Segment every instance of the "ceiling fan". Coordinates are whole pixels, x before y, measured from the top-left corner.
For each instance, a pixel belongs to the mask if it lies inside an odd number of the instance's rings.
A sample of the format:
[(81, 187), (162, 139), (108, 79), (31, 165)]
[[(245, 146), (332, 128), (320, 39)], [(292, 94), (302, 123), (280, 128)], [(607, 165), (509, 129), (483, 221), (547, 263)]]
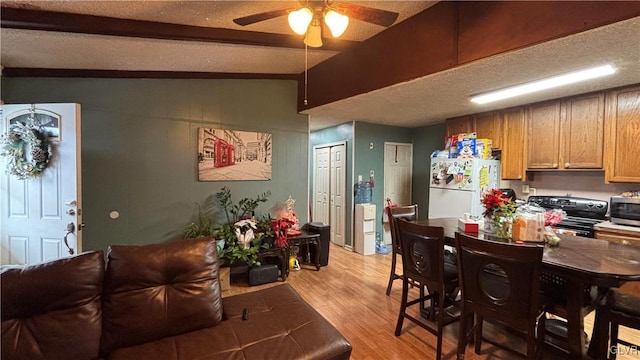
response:
[(294, 7), (264, 12), (234, 19), (235, 24), (244, 26), (267, 20), (288, 14), (289, 24), (293, 31), (300, 35), (306, 34), (304, 42), (310, 47), (322, 47), (322, 24), (323, 20), (334, 37), (339, 37), (346, 29), (351, 18), (386, 27), (391, 26), (396, 20), (399, 14), (395, 12), (352, 4), (342, 3), (334, 3), (329, 0), (312, 1), (300, 0), (301, 8)]

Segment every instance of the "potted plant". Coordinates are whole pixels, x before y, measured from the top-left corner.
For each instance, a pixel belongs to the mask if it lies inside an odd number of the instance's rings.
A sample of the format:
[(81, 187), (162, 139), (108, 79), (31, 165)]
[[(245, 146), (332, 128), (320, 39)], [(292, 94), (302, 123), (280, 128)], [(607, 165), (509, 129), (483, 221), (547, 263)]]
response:
[(183, 235), (183, 238), (188, 239), (188, 238), (211, 237), (215, 239), (219, 255), (226, 244), (224, 238), (216, 237), (217, 230), (212, 221), (202, 210), (200, 205), (196, 204), (198, 208), (198, 222), (192, 222), (187, 226)]
[[(232, 266), (245, 265), (249, 267), (261, 266), (258, 256), (260, 249), (268, 248), (270, 244), (261, 242), (271, 231), (269, 226), (264, 227), (264, 221), (271, 221), (268, 215), (258, 222), (252, 216), (259, 205), (267, 201), (272, 193), (266, 191), (254, 198), (247, 197), (240, 199), (236, 204), (232, 201), (230, 188), (224, 187), (219, 192), (213, 195), (213, 204), (223, 210), (227, 221), (216, 225), (211, 216), (204, 213), (198, 204), (198, 221), (190, 223), (187, 227), (184, 234), (184, 238), (210, 236), (217, 240), (219, 261), (221, 266), (221, 274), (226, 271)], [(250, 243), (245, 241), (238, 241), (238, 232), (244, 239), (250, 227), (253, 234)]]
[(182, 238), (212, 237), (216, 242), (220, 268), (219, 269), (219, 275), (221, 290), (225, 291), (230, 289), (230, 269), (229, 265), (224, 266), (227, 258), (225, 254), (225, 237), (220, 235), (220, 228), (214, 225), (212, 219), (205, 214), (202, 210), (200, 204), (196, 204), (198, 208), (198, 220), (190, 223), (186, 228)]
[[(244, 243), (238, 242), (238, 232), (236, 232), (236, 227), (241, 228), (247, 224), (239, 224), (242, 220), (246, 220), (250, 219), (259, 205), (267, 201), (272, 193), (268, 192), (263, 193), (254, 198), (244, 197), (235, 204), (232, 200), (230, 188), (224, 187), (217, 193), (214, 196), (215, 203), (224, 210), (227, 222), (217, 227), (215, 237), (225, 239), (225, 244), (221, 257), (227, 265), (233, 265), (238, 262), (242, 262), (249, 266), (260, 266), (258, 259), (258, 253), (260, 248), (265, 246), (257, 243), (262, 239), (263, 235), (257, 231), (253, 231), (255, 240), (253, 246), (244, 246)], [(249, 221), (255, 227), (255, 220)]]

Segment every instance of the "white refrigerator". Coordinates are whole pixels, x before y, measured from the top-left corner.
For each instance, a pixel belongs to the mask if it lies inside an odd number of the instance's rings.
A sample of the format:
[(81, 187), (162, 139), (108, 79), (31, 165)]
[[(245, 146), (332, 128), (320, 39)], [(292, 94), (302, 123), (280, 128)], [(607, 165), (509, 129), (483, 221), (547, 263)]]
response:
[(484, 210), (481, 200), (482, 193), (493, 188), (499, 188), (500, 178), (500, 162), (496, 160), (470, 159), (444, 159), (430, 158), (430, 178), (429, 207), (428, 218), (452, 217), (461, 218), (464, 213), (468, 212), (473, 216), (481, 217)]

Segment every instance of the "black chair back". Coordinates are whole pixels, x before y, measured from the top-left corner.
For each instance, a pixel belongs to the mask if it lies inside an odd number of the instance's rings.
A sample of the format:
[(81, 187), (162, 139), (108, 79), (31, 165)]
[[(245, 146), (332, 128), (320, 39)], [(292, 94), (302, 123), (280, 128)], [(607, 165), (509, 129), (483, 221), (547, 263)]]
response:
[(397, 260), (396, 255), (402, 255), (401, 247), (399, 239), (397, 220), (399, 219), (403, 219), (411, 221), (418, 219), (418, 207), (416, 203), (412, 205), (404, 206), (399, 206), (394, 208), (390, 207), (386, 207), (385, 209), (389, 223), (392, 243), (392, 261), (386, 295), (390, 295), (393, 281), (398, 279), (402, 279), (402, 275), (397, 273), (396, 272), (396, 266)]
[(444, 283), (444, 229), (441, 227), (432, 227), (419, 225), (405, 221), (404, 219), (399, 219), (397, 222), (402, 252), (403, 275), (415, 281), (426, 285), (431, 289), (439, 289)]
[[(458, 278), (457, 272), (446, 272), (444, 261), (444, 229), (440, 227), (433, 227), (412, 223), (400, 218), (397, 221), (398, 236), (402, 251), (401, 255), (403, 266), (403, 288), (400, 309), (395, 335), (400, 336), (402, 329), (403, 319), (408, 319), (437, 336), (436, 359), (440, 359), (442, 352), (443, 327), (460, 319), (458, 311), (450, 311), (455, 304), (450, 306), (445, 300), (446, 288), (451, 287), (457, 288)], [(423, 319), (414, 316), (406, 312), (407, 308), (414, 305), (419, 305), (419, 312), (422, 316), (426, 301), (430, 301), (428, 318), (436, 323), (436, 328), (426, 325)], [(419, 287), (420, 296), (410, 301), (408, 299), (409, 284)], [(428, 293), (427, 295), (424, 290), (426, 286)]]
[(416, 203), (412, 205), (393, 207), (386, 207), (387, 214), (389, 221), (392, 240), (392, 246), (395, 252), (399, 254), (402, 254), (398, 238), (397, 219), (403, 219), (409, 221), (413, 221), (418, 220), (418, 207)]
[[(482, 338), (482, 323), (485, 317), (497, 320), (504, 324), (527, 334), (527, 358), (533, 358), (541, 349), (544, 336), (544, 321), (539, 300), (540, 275), (542, 264), (543, 247), (536, 245), (523, 245), (494, 242), (476, 239), (456, 232), (456, 245), (460, 286), (462, 291), (462, 308), (464, 320), (475, 314), (478, 321), (469, 334), (461, 325), (460, 345), (459, 352), (464, 352), (470, 334), (475, 333), (477, 354), (480, 350), (481, 339), (501, 348), (500, 344)], [(541, 338), (536, 340), (536, 326), (539, 326)], [(520, 356), (524, 355), (509, 349)]]

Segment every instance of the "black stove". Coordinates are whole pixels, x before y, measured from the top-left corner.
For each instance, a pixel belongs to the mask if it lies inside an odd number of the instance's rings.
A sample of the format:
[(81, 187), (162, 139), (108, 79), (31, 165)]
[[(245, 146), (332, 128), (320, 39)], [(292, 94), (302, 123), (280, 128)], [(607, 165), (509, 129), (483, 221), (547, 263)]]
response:
[(563, 210), (567, 213), (567, 217), (561, 222), (553, 227), (557, 229), (575, 231), (576, 235), (594, 238), (594, 233), (593, 226), (601, 222), (606, 220), (606, 215), (608, 208), (608, 202), (600, 200), (584, 198), (564, 196), (531, 196), (527, 199), (529, 203), (534, 203), (548, 210), (553, 209), (559, 209)]

